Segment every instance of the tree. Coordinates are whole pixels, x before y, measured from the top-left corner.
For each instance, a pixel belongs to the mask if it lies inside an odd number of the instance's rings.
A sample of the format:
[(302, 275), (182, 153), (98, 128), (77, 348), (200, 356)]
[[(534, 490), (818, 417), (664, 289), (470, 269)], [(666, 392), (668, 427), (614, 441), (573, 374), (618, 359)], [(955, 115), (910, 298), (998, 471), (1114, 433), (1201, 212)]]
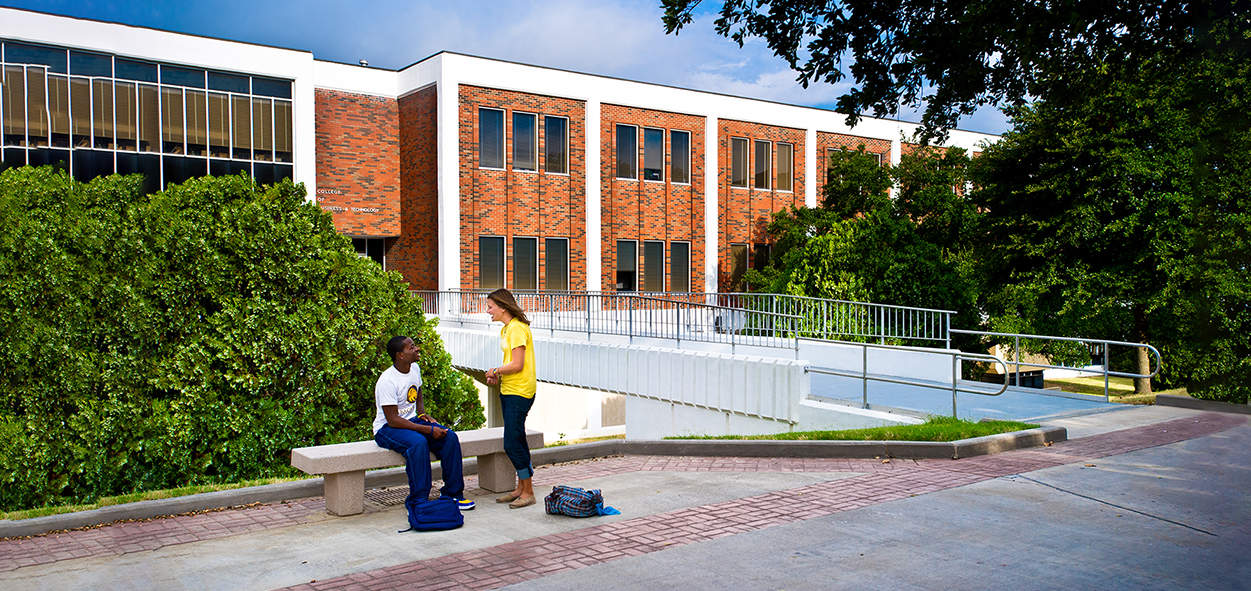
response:
[(7, 510), (56, 503), (89, 501), (102, 495), (289, 474), (288, 451), (293, 447), (368, 438), (373, 414), (373, 382), (389, 361), (383, 345), (392, 334), (410, 334), (420, 341), (430, 411), (443, 420), (471, 429), (485, 420), (471, 380), (453, 369), (436, 332), (402, 278), (356, 256), (347, 238), (336, 233), (328, 215), (305, 200), (303, 189), (287, 181), (262, 188), (245, 176), (195, 179), (153, 195), (141, 195), (142, 177), (111, 176), (80, 184), (52, 168), (20, 168), (0, 172), (0, 368), (0, 509)]
[[(987, 150), (978, 172), (974, 201), (987, 212), (982, 255), (991, 289), (985, 303), (999, 327), (1073, 336), (1098, 334), (1114, 339), (1156, 344), (1167, 356), (1163, 383), (1186, 386), (1201, 396), (1245, 400), (1249, 371), (1251, 287), (1248, 277), (1251, 225), (1247, 197), (1251, 192), (1251, 121), (1248, 117), (1251, 71), (1245, 51), (1187, 59), (1188, 76), (1173, 78), (1175, 56), (1160, 56), (1128, 71), (1113, 67), (1062, 76), (1071, 90), (1014, 112), (1015, 128)], [(1146, 351), (1138, 349), (1137, 373), (1148, 373)], [(1150, 392), (1150, 381), (1139, 379), (1135, 389)]]
[[(1070, 71), (1088, 71), (1106, 64), (1133, 64), (1146, 57), (1161, 55), (1191, 55), (1215, 50), (1206, 32), (1229, 26), (1247, 28), (1251, 2), (1240, 0), (1207, 2), (1070, 0), (1063, 2), (1005, 0), (846, 2), (823, 0), (725, 0), (714, 23), (716, 32), (742, 45), (748, 38), (762, 38), (776, 55), (798, 73), (798, 82), (805, 86), (813, 82), (840, 83), (849, 73), (855, 85), (837, 101), (837, 110), (847, 114), (849, 125), (854, 125), (862, 112), (880, 117), (897, 114), (900, 104), (924, 106), (924, 138), (941, 137), (958, 119), (984, 105), (1023, 105), (1032, 97), (1049, 97), (1057, 88), (1048, 85), (1048, 74)], [(664, 30), (675, 34), (691, 22), (701, 0), (662, 0)]]

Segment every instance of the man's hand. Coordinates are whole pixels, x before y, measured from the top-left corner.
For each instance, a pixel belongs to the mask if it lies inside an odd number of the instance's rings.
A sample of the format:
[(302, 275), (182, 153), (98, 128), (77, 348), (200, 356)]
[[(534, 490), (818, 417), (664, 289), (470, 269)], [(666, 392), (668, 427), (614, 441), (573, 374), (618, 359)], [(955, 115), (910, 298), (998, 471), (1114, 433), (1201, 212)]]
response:
[(431, 426), (431, 436), (437, 439), (442, 439), (446, 434), (448, 430), (432, 425)]

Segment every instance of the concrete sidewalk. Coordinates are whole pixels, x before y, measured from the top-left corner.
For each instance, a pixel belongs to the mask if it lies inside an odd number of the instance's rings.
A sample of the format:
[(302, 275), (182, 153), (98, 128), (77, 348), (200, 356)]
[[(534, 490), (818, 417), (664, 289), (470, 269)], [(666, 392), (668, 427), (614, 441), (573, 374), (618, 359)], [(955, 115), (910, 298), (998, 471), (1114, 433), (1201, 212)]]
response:
[(599, 489), (623, 515), (579, 520), (544, 514), (540, 506), (510, 511), (479, 489), (465, 527), (451, 532), (395, 533), (406, 526), (400, 491), (376, 491), (366, 514), (344, 518), (327, 517), (318, 498), (0, 541), (0, 588), (185, 589), (364, 588), (589, 588), (723, 587), (760, 588), (1112, 587), (1240, 588), (1251, 573), (1237, 555), (1251, 542), (1251, 468), (1246, 461), (1251, 435), (1246, 416), (1162, 407), (1138, 407), (1050, 421), (1069, 430), (1069, 441), (1045, 447), (958, 460), (908, 460), (652, 456), (628, 455), (542, 467), (534, 478), (540, 495), (558, 483)]

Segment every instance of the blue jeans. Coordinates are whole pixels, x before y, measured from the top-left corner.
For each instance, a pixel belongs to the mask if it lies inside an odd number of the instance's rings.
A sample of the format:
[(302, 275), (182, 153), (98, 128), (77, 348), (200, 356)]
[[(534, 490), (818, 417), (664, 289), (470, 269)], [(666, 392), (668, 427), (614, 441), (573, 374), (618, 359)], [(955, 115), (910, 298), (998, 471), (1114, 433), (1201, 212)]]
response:
[[(398, 429), (385, 424), (375, 435), (375, 441), (380, 446), (397, 452), (405, 457), (406, 471), (410, 490), (408, 500), (424, 500), (428, 498), (432, 483), (429, 454), (433, 453), (440, 461), (444, 486), (440, 489), (443, 495), (456, 498), (464, 498), (463, 466), (460, 443), (457, 434), (449, 428), (442, 439), (407, 429)], [(442, 428), (446, 427), (414, 418), (412, 422), (422, 425), (433, 425)]]
[(533, 474), (533, 468), (531, 464), (531, 457), (526, 438), (525, 421), (535, 399), (514, 395), (506, 395), (500, 394), (502, 416), (504, 423), (504, 450), (517, 471), (518, 478), (523, 480), (531, 478)]

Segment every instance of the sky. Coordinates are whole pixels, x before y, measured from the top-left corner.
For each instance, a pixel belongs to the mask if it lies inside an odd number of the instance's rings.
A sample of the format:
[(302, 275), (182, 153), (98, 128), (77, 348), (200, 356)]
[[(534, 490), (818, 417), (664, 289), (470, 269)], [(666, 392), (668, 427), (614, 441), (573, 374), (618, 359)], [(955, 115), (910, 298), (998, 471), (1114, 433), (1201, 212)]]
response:
[[(713, 24), (720, 3), (704, 0), (693, 22), (676, 35), (665, 35), (658, 0), (494, 0), (490, 1), (368, 0), (272, 0), (161, 1), (153, 0), (0, 0), (0, 5), (240, 41), (311, 51), (316, 59), (353, 63), (365, 58), (370, 65), (397, 70), (444, 50), (478, 56), (813, 107), (830, 108), (849, 85), (813, 83), (806, 89), (798, 84), (795, 74), (759, 40), (750, 40), (743, 47), (714, 33)], [(998, 134), (1007, 130), (1006, 117), (989, 106), (959, 121), (959, 129)], [(916, 112), (904, 111), (899, 116), (904, 121), (919, 121)]]

